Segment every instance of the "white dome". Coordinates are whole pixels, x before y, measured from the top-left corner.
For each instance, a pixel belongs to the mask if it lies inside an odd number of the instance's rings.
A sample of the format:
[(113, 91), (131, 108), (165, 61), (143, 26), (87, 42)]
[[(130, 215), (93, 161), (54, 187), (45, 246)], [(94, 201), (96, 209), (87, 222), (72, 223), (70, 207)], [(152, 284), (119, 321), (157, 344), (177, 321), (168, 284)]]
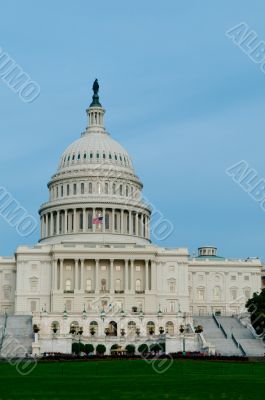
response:
[(70, 145), (68, 147), (64, 152), (61, 157), (58, 170), (61, 171), (70, 168), (76, 167), (80, 168), (83, 164), (86, 168), (88, 165), (101, 163), (104, 164), (109, 164), (128, 169), (132, 172), (134, 170), (132, 162), (126, 150), (106, 132), (90, 132), (86, 131), (81, 137)]

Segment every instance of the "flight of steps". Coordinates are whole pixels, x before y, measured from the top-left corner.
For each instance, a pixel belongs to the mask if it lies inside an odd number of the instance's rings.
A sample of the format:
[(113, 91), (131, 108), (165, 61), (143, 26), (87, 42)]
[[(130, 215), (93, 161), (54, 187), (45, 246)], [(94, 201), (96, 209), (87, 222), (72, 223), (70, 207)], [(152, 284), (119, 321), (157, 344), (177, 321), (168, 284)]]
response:
[(265, 351), (265, 347), (262, 339), (258, 339), (254, 337), (251, 331), (240, 323), (237, 318), (233, 317), (217, 317), (218, 323), (219, 321), (228, 335), (228, 337), (234, 335), (235, 339), (239, 342), (245, 352), (247, 356), (264, 356)]
[(265, 348), (263, 341), (254, 337), (250, 330), (242, 325), (236, 317), (226, 317), (200, 316), (198, 317), (194, 317), (194, 326), (199, 325), (203, 325), (203, 334), (207, 342), (215, 346), (216, 352), (222, 355), (230, 355), (264, 356)]
[(27, 354), (31, 354), (32, 352), (33, 332), (32, 331), (32, 316), (8, 316), (6, 317), (0, 317), (0, 357), (10, 358), (15, 357), (23, 357)]
[(227, 356), (234, 355), (239, 355), (237, 356), (243, 355), (241, 351), (235, 344), (232, 338), (226, 338), (223, 332), (217, 325), (213, 317), (211, 316), (200, 316), (198, 317), (194, 317), (194, 326), (199, 325), (203, 325), (203, 335), (206, 341), (212, 345), (214, 345), (217, 353)]

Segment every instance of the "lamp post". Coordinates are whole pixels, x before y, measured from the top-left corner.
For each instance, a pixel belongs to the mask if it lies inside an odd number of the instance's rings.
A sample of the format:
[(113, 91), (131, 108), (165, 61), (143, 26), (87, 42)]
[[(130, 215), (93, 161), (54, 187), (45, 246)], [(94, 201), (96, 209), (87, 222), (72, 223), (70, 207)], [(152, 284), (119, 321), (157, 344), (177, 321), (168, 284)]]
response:
[(185, 335), (185, 331), (187, 330), (187, 326), (181, 325), (180, 326), (179, 331), (181, 335), (182, 340), (183, 354), (184, 355), (186, 355), (186, 350)]

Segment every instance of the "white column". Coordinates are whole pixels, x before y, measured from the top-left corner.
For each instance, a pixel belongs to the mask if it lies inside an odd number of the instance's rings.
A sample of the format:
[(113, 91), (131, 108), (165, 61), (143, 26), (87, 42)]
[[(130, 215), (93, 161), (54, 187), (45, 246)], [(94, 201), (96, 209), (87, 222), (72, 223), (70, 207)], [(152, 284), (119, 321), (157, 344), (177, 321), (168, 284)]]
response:
[(96, 226), (97, 225), (93, 224), (93, 220), (96, 216), (96, 211), (94, 207), (92, 210), (92, 231), (95, 232), (96, 230)]
[(60, 215), (60, 213), (61, 212), (57, 211), (57, 215), (56, 224), (57, 225), (56, 230), (57, 236), (59, 233), (59, 229), (60, 217), (59, 219)]
[(45, 237), (44, 236), (44, 218), (42, 215), (41, 220), (41, 238)]
[(113, 293), (114, 290), (113, 285), (113, 275), (114, 261), (112, 258), (110, 261), (110, 278), (109, 276), (110, 281), (109, 290), (110, 288), (110, 293)]
[(115, 210), (113, 207), (112, 212), (112, 233), (116, 232), (115, 231)]
[(143, 237), (143, 215), (141, 212), (140, 217), (140, 236)]
[(86, 210), (87, 209), (83, 208), (83, 232), (86, 232), (86, 223), (85, 225), (86, 219), (86, 213), (87, 215)]
[(125, 263), (125, 268), (124, 283), (124, 287), (125, 293), (128, 292), (129, 275), (128, 274), (128, 261), (126, 258)]
[(151, 264), (151, 281), (150, 279), (151, 285), (150, 290), (154, 291), (155, 290), (156, 290), (157, 281), (156, 277), (157, 271), (157, 265), (155, 261), (152, 261)]
[(67, 216), (68, 212), (67, 214), (67, 209), (65, 209), (64, 220), (64, 233), (67, 234)]
[(73, 232), (76, 233), (76, 231), (77, 223), (76, 225), (77, 220), (76, 215), (77, 217), (76, 209), (74, 209), (73, 212)]
[(54, 219), (53, 212), (51, 212), (50, 225), (50, 236), (53, 236), (54, 232)]
[(129, 222), (129, 232), (128, 232), (131, 236), (132, 228), (132, 218), (131, 211), (129, 211), (128, 214), (129, 214), (128, 218)]
[(149, 262), (147, 259), (145, 262), (145, 291), (148, 291), (149, 289), (149, 270), (148, 272), (149, 266)]
[(138, 213), (136, 213), (135, 216), (135, 233), (137, 237), (138, 235)]
[(55, 260), (53, 260), (52, 269), (53, 285), (52, 283), (53, 290), (58, 290), (57, 275), (57, 259)]
[(135, 292), (135, 288), (134, 275), (134, 260), (130, 260), (131, 270), (131, 292)]
[(61, 259), (60, 260), (60, 290), (63, 290), (63, 261), (65, 260)]
[(74, 289), (75, 291), (78, 290), (78, 259), (76, 259), (75, 262), (75, 280)]
[(102, 228), (102, 232), (105, 232), (105, 223), (106, 211), (104, 207), (102, 213), (103, 219)]
[(95, 261), (95, 292), (98, 293), (99, 291), (99, 261), (97, 258)]
[(80, 290), (84, 290), (84, 259), (81, 259), (81, 270), (80, 285)]
[(121, 215), (121, 234), (125, 233), (124, 232), (124, 211), (122, 208), (121, 212), (120, 217)]
[(48, 214), (45, 214), (45, 237), (48, 237)]

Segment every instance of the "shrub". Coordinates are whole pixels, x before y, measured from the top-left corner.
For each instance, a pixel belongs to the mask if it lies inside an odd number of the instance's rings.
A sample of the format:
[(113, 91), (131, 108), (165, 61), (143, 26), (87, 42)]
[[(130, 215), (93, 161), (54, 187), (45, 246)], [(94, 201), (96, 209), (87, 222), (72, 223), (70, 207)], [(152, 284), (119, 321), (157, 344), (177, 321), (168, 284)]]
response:
[(98, 344), (96, 348), (96, 352), (97, 354), (102, 355), (106, 352), (106, 348), (105, 345), (101, 344)]
[(162, 350), (161, 345), (157, 343), (153, 343), (155, 344), (151, 344), (150, 347), (150, 351), (153, 352), (157, 353)]
[(79, 342), (76, 342), (72, 344), (72, 353), (77, 354), (77, 355), (84, 351), (84, 347), (85, 347), (83, 343)]
[(139, 345), (138, 349), (139, 353), (144, 354), (148, 353), (149, 350), (148, 345), (143, 343), (144, 344)]
[(114, 350), (119, 348), (119, 345), (118, 344), (114, 344), (111, 346), (111, 350)]
[(128, 344), (125, 349), (126, 349), (127, 353), (127, 354), (131, 354), (131, 355), (135, 353), (135, 346), (131, 344)]
[(94, 348), (93, 344), (85, 344), (84, 348), (84, 352), (88, 355), (89, 354), (94, 353)]

